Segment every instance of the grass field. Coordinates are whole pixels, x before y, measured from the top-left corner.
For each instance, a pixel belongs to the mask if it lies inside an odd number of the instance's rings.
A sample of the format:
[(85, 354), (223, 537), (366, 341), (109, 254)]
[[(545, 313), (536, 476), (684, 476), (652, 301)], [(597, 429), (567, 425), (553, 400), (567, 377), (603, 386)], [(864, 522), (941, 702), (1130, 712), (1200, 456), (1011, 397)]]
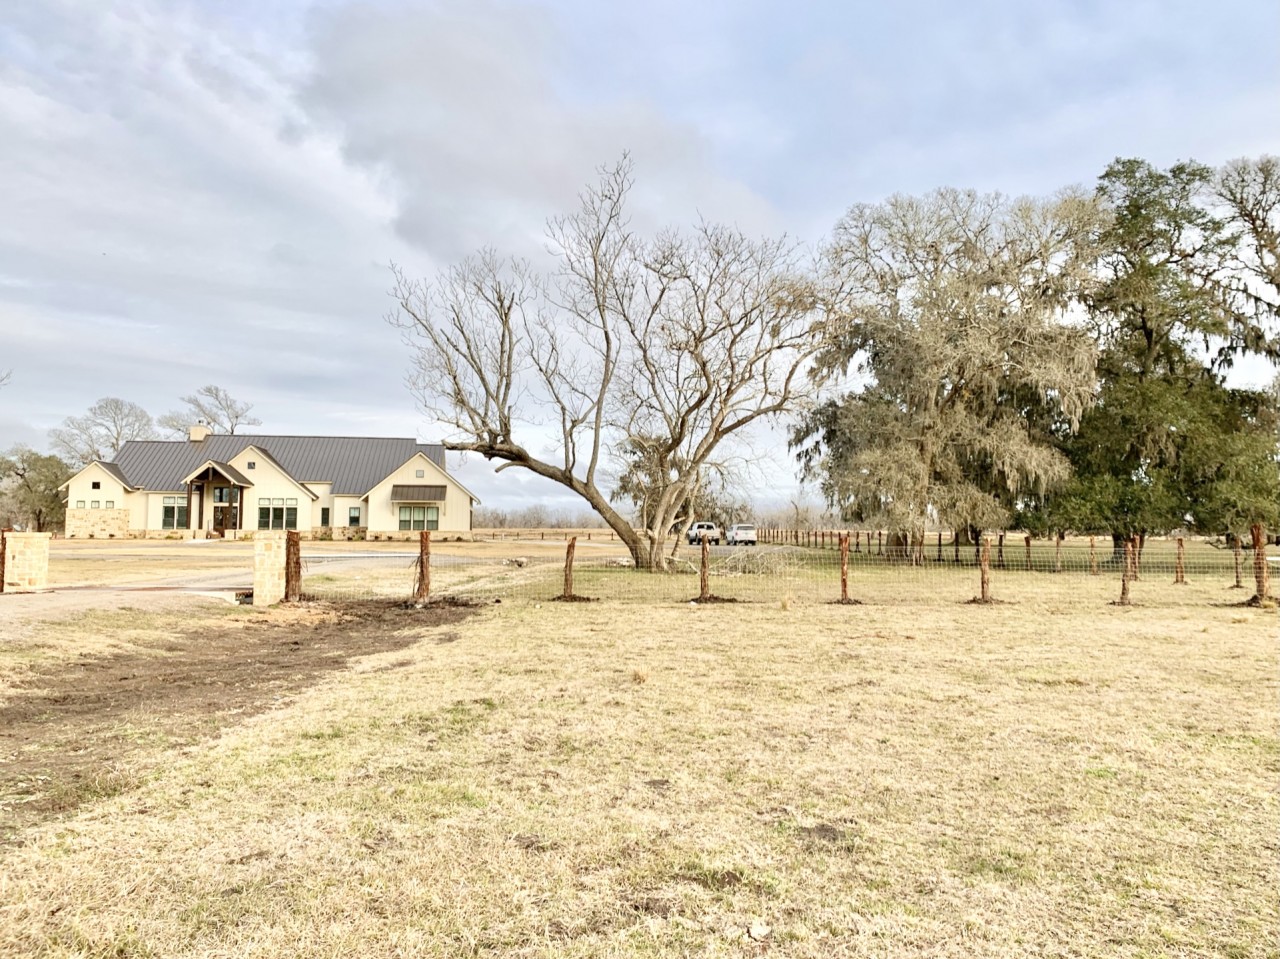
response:
[[(859, 608), (778, 602), (715, 606), (512, 600), (439, 621), (393, 605), (253, 610), (190, 600), (175, 608), (78, 613), (0, 627), (0, 707), (28, 718), (0, 728), (5, 763), (61, 767), (89, 753), (52, 803), (37, 777), (0, 795), (0, 812), (15, 822), (0, 849), (0, 956), (189, 956), (1204, 956), (1277, 957), (1280, 831), (1277, 613), (1228, 606), (1242, 597), (1222, 582), (1135, 584), (1136, 608), (1114, 608), (1111, 578), (1024, 574), (1016, 603), (970, 607), (972, 570), (910, 582), (862, 573)], [(97, 677), (138, 690), (110, 698), (109, 717), (65, 712)]]

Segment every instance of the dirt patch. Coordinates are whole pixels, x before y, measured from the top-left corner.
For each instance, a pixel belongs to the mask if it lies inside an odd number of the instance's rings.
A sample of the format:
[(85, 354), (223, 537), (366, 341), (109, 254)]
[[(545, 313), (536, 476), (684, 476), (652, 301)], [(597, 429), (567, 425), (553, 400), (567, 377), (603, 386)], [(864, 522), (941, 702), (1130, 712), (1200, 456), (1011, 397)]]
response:
[(416, 629), (455, 624), (472, 614), (465, 606), (433, 604), (421, 609), (406, 609), (403, 603), (373, 601), (343, 605), (315, 604), (280, 609), (269, 621), (248, 623), (206, 622), (158, 647), (105, 657), (86, 657), (33, 673), (0, 710), (0, 844), (10, 842), (26, 826), (71, 811), (84, 802), (127, 791), (141, 782), (149, 766), (169, 750), (216, 737), (224, 728), (271, 707), (358, 657), (405, 648), (419, 642)]

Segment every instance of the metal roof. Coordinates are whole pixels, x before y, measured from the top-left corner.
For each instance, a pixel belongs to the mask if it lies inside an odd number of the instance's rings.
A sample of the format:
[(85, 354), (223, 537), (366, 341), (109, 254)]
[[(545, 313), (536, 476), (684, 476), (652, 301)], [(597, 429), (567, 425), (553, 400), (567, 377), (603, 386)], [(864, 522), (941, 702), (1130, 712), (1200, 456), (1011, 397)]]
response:
[(393, 485), (390, 496), (391, 502), (419, 502), (444, 501), (446, 497), (446, 487), (442, 485)]
[(298, 482), (332, 483), (332, 493), (340, 495), (363, 495), (416, 454), (421, 452), (444, 471), (445, 467), (444, 448), (438, 444), (421, 444), (410, 438), (237, 435), (211, 435), (199, 442), (187, 441), (126, 441), (111, 465), (117, 467), (130, 485), (150, 490), (176, 491), (183, 489), (184, 479), (209, 459), (227, 463), (249, 445), (258, 448)]
[(208, 460), (182, 479), (184, 483), (192, 481), (199, 475), (204, 473), (208, 468), (220, 473), (235, 485), (246, 487), (252, 487), (254, 483), (229, 464), (212, 460)]

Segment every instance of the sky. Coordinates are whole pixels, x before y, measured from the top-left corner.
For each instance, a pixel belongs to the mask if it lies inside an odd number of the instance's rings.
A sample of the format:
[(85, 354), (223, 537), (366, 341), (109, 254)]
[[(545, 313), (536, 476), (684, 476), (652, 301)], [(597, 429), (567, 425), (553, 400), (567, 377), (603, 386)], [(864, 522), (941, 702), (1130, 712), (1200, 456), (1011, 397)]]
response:
[[(897, 3), (656, 0), (649, 3), (361, 0), (204, 0), (5, 0), (0, 18), (0, 371), (13, 371), (0, 396), (0, 450), (21, 442), (45, 449), (48, 430), (106, 395), (127, 398), (159, 416), (196, 388), (213, 382), (253, 405), (263, 433), (442, 437), (405, 385), (410, 354), (387, 319), (392, 262), (425, 279), (481, 247), (537, 258), (548, 218), (571, 209), (580, 188), (627, 150), (635, 163), (634, 224), (645, 230), (711, 220), (816, 246), (850, 205), (947, 185), (1032, 195), (1092, 182), (1113, 157), (1139, 156), (1163, 166), (1188, 157), (1213, 164), (1280, 151), (1280, 5), (1273, 0), (1062, 2), (905, 0)], [(577, 506), (555, 488), (473, 458), (450, 464), (488, 506)], [(781, 444), (763, 444), (778, 488), (794, 474)]]

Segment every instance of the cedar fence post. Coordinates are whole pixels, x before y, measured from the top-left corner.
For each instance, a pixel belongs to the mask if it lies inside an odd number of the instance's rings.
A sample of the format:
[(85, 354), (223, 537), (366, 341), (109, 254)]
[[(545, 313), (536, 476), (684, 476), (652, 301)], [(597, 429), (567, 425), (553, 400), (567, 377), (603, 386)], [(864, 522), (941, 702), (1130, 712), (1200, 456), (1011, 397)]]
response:
[(430, 530), (423, 529), (420, 533), (420, 537), (416, 588), (414, 597), (416, 602), (424, 603), (429, 599), (430, 585)]
[(1031, 571), (1032, 567), (1031, 545), (1032, 539), (1031, 535), (1025, 535), (1024, 538), (1026, 570)]
[(861, 531), (855, 531), (854, 536), (854, 553), (861, 553)]
[(841, 582), (841, 603), (849, 604), (848, 587), (849, 553), (849, 537), (846, 532), (840, 538)]
[(1175, 584), (1186, 584), (1185, 575), (1185, 542), (1183, 537), (1179, 536), (1176, 540)]
[(1062, 573), (1062, 563), (1061, 559), (1062, 551), (1062, 546), (1064, 535), (1060, 530), (1057, 534), (1055, 544), (1055, 573)]
[(563, 598), (569, 599), (574, 596), (573, 569), (574, 558), (577, 536), (569, 537), (566, 549), (566, 556), (564, 570), (564, 577)]
[(959, 530), (955, 529), (953, 532), (953, 563), (958, 566), (960, 563), (960, 541)]
[(5, 589), (5, 577), (7, 546), (7, 537), (6, 530), (0, 528), (0, 593), (3, 593)]
[(1133, 558), (1133, 541), (1126, 537), (1124, 551), (1124, 561), (1122, 567), (1122, 582), (1121, 595), (1117, 605), (1127, 606), (1131, 604), (1129, 593), (1130, 589), (1130, 577)]
[(883, 555), (883, 531), (877, 530), (877, 555)]
[(991, 544), (989, 536), (983, 536), (980, 557), (980, 597), (982, 603), (991, 603), (990, 582), (991, 556)]
[(301, 594), (301, 575), (300, 536), (296, 530), (286, 531), (285, 554), (285, 584), (284, 601), (289, 602), (299, 602)]
[(943, 559), (942, 551), (943, 541), (943, 536), (940, 529), (937, 534), (936, 561), (941, 563)]
[(1234, 540), (1234, 549), (1233, 547), (1235, 580), (1233, 588), (1238, 589), (1243, 588), (1242, 576), (1243, 558), (1243, 553), (1240, 533), (1233, 534)]
[(997, 567), (1005, 570), (1004, 544), (1006, 534), (1002, 531), (998, 537)]
[(1129, 539), (1131, 548), (1128, 554), (1128, 562), (1131, 580), (1135, 581), (1139, 580), (1139, 540), (1137, 534), (1132, 534)]
[(1260, 523), (1256, 523), (1251, 526), (1252, 541), (1254, 552), (1254, 569), (1256, 585), (1256, 592), (1251, 601), (1261, 606), (1270, 600), (1269, 585), (1269, 570), (1266, 555), (1266, 539), (1264, 527)]
[(1089, 539), (1089, 562), (1090, 574), (1095, 576), (1099, 574), (1098, 564), (1096, 554), (1095, 536), (1091, 535)]
[(706, 601), (710, 598), (709, 575), (709, 535), (704, 532), (701, 538), (700, 585), (699, 601)]

